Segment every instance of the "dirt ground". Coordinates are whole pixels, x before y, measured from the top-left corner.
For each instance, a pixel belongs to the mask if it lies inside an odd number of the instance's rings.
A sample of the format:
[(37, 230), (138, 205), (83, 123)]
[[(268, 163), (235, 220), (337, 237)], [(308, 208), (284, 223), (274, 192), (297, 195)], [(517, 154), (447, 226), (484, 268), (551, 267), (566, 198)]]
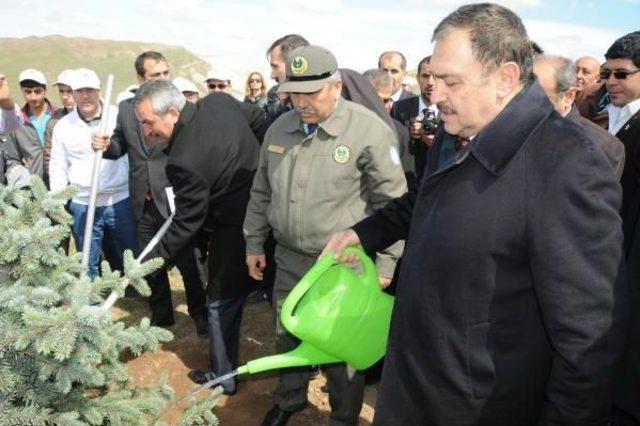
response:
[[(176, 324), (169, 328), (175, 335), (174, 341), (165, 344), (156, 352), (143, 355), (128, 362), (130, 374), (139, 385), (147, 385), (155, 382), (163, 370), (168, 370), (170, 383), (179, 399), (196, 386), (186, 375), (189, 370), (198, 368), (205, 369), (208, 364), (208, 340), (197, 337), (194, 323), (187, 314), (185, 296), (180, 275), (174, 270), (170, 274), (174, 306), (176, 313)], [(272, 406), (272, 393), (277, 382), (276, 373), (264, 373), (254, 376), (247, 376), (240, 378), (238, 392), (231, 397), (224, 396), (220, 398), (214, 411), (223, 426), (259, 425), (263, 417)], [(250, 360), (274, 353), (274, 327), (272, 309), (266, 301), (246, 305), (242, 322), (240, 354), (241, 365)], [(318, 375), (310, 384), (308, 395), (309, 405), (305, 410), (295, 414), (288, 423), (293, 426), (322, 425), (327, 424), (329, 414), (328, 395), (320, 390), (325, 381), (324, 377)], [(121, 299), (114, 310), (114, 316), (121, 319), (127, 324), (138, 321), (149, 313), (146, 299)], [(360, 425), (371, 425), (376, 392), (375, 386), (367, 386), (365, 393), (365, 401), (360, 416)], [(170, 424), (175, 424), (180, 417), (180, 410), (173, 410), (162, 419)]]

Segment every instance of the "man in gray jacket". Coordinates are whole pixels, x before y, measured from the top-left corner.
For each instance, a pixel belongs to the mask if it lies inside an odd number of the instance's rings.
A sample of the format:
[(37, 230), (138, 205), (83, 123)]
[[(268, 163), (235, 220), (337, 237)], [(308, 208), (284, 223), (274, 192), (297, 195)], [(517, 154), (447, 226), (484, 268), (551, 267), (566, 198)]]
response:
[[(373, 112), (341, 97), (342, 81), (335, 58), (331, 52), (318, 46), (304, 46), (290, 52), (286, 66), (287, 79), (278, 89), (289, 94), (294, 110), (285, 113), (271, 125), (263, 143), (244, 224), (248, 268), (252, 279), (261, 280), (266, 266), (264, 243), (271, 229), (277, 243), (275, 257), (277, 265), (273, 299), (278, 312), (290, 291), (314, 263), (331, 234), (352, 224), (385, 205), (392, 198), (406, 192), (406, 184), (398, 153), (395, 132)], [(330, 397), (332, 424), (357, 424), (363, 398), (364, 374), (358, 373), (349, 380), (344, 363), (326, 367)], [(275, 392), (275, 405), (263, 420), (263, 425), (284, 425), (293, 413), (306, 407), (309, 372), (297, 370), (280, 373), (280, 382)], [(396, 245), (377, 256), (376, 263), (382, 286), (389, 285), (402, 244)], [(287, 352), (300, 343), (278, 323), (276, 341), (277, 352)]]
[(24, 124), (8, 134), (4, 155), (6, 160), (6, 176), (8, 184), (18, 184), (26, 182), (30, 175), (39, 175), (48, 185), (48, 175), (43, 166), (43, 150), (45, 143), (45, 131), (47, 123), (57, 111), (46, 97), (46, 79), (42, 73), (34, 69), (27, 69), (20, 73), (19, 84), (26, 103), (22, 109)]

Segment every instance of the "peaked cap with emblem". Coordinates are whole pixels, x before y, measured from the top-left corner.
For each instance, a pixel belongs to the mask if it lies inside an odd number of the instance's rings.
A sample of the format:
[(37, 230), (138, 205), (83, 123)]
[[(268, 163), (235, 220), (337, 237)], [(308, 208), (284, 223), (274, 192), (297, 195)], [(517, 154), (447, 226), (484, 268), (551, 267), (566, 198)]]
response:
[(323, 88), (327, 81), (338, 69), (336, 58), (329, 50), (319, 46), (304, 46), (295, 49), (288, 54), (286, 66), (286, 80), (278, 86), (278, 92), (311, 93), (316, 92)]

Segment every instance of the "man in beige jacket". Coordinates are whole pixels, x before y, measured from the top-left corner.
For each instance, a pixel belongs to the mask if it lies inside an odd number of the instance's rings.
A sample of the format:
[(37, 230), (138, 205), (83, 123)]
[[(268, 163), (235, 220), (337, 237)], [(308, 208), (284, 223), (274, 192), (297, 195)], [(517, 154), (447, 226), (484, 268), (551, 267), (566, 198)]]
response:
[[(263, 247), (268, 234), (272, 229), (277, 243), (275, 256), (277, 268), (273, 299), (278, 312), (288, 293), (314, 263), (332, 233), (345, 229), (383, 206), (390, 200), (406, 192), (406, 183), (397, 149), (394, 132), (378, 117), (366, 108), (341, 98), (342, 83), (335, 57), (326, 49), (315, 46), (305, 46), (290, 52), (287, 63), (287, 79), (278, 89), (289, 93), (295, 109), (281, 116), (270, 128), (263, 143), (257, 172), (253, 183), (244, 226), (249, 274), (259, 281), (266, 264)], [(357, 424), (363, 396), (364, 378), (361, 372), (349, 380), (344, 363), (326, 367), (332, 412), (330, 424)], [(309, 371), (294, 370), (281, 373), (279, 385), (275, 392), (275, 405), (262, 422), (267, 425), (285, 425), (291, 414), (306, 407)], [(382, 287), (389, 284), (402, 249), (401, 243), (376, 256), (376, 263)], [(278, 352), (285, 352), (296, 347), (299, 342), (278, 323), (276, 342)]]

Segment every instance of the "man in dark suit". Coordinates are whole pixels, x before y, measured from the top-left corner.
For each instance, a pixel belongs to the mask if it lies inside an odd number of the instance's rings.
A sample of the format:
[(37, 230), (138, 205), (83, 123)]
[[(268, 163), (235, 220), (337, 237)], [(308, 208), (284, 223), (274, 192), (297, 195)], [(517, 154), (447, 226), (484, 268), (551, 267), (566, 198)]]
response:
[[(94, 138), (94, 150), (108, 145), (103, 157), (112, 160), (128, 154), (130, 171), (129, 183), (130, 187), (130, 197), (135, 221), (138, 244), (140, 251), (146, 246), (170, 214), (165, 188), (171, 186), (165, 172), (167, 155), (163, 150), (164, 146), (150, 145), (145, 138), (142, 128), (135, 115), (131, 98), (120, 103), (116, 127), (109, 141), (103, 136), (97, 134)], [(206, 283), (204, 264), (207, 252), (200, 242), (201, 235), (197, 235), (175, 260), (175, 264), (178, 268), (183, 278), (189, 314), (195, 320), (198, 335), (205, 336), (207, 332), (206, 301), (205, 287)], [(149, 298), (152, 325), (167, 327), (174, 324), (174, 316), (171, 295), (171, 291), (166, 269), (161, 269), (146, 277), (152, 292)], [(140, 83), (153, 79), (169, 77), (168, 63), (160, 52), (148, 51), (139, 55), (135, 63), (136, 72)]]
[(628, 266), (629, 286), (629, 300), (631, 308), (631, 317), (629, 333), (619, 374), (616, 378), (616, 390), (614, 399), (615, 411), (613, 425), (618, 426), (640, 426), (640, 275), (638, 271), (640, 266), (640, 191), (638, 179), (640, 171), (640, 31), (626, 35), (615, 41), (605, 54), (606, 61), (601, 74), (601, 79), (605, 84), (610, 96), (608, 131), (622, 141), (625, 147), (626, 160), (621, 180), (623, 191), (622, 213), (625, 254)]
[[(166, 233), (149, 255), (150, 258), (158, 256), (171, 263), (203, 229), (209, 236), (209, 274), (207, 286), (210, 348), (210, 370), (206, 372), (196, 370), (189, 374), (198, 384), (230, 372), (237, 367), (240, 325), (243, 305), (251, 287), (245, 262), (245, 245), (242, 233), (242, 227), (251, 186), (259, 155), (260, 147), (253, 130), (262, 124), (265, 116), (260, 109), (240, 102), (225, 93), (212, 93), (195, 104), (187, 103), (178, 89), (166, 80), (153, 80), (141, 85), (134, 99), (134, 105), (148, 141), (153, 145), (169, 146), (166, 172), (175, 194), (176, 215)], [(221, 383), (225, 394), (233, 394), (236, 390), (235, 380), (231, 379)]]
[(421, 177), (426, 161), (426, 155), (434, 140), (435, 131), (435, 127), (431, 126), (424, 127), (423, 124), (427, 122), (435, 124), (438, 112), (436, 106), (431, 100), (431, 96), (434, 86), (434, 81), (430, 66), (430, 62), (431, 56), (427, 56), (419, 62), (417, 70), (417, 79), (420, 89), (420, 95), (406, 98), (394, 103), (391, 112), (392, 117), (405, 125), (409, 132), (411, 137), (409, 148), (410, 152), (414, 157), (416, 174)]
[[(621, 259), (622, 237), (620, 216), (621, 190), (605, 157), (578, 126), (558, 115), (532, 74), (529, 40), (521, 19), (507, 8), (493, 4), (473, 4), (460, 7), (436, 26), (431, 67), (436, 80), (433, 99), (437, 103), (446, 133), (471, 140), (438, 168), (430, 159), (417, 194), (410, 192), (330, 240), (325, 252), (334, 248), (342, 259), (344, 246), (360, 243), (370, 253), (405, 237), (407, 242), (399, 275), (386, 359), (378, 393), (374, 425), (472, 425), (476, 426), (607, 425), (609, 420), (611, 379), (614, 362), (622, 344), (624, 325), (624, 279)], [(444, 139), (438, 139), (433, 154)]]
[(379, 69), (389, 74), (394, 79), (394, 89), (391, 97), (394, 102), (414, 96), (413, 94), (404, 89), (403, 85), (406, 74), (406, 59), (402, 53), (398, 51), (385, 51), (379, 56), (378, 63), (378, 69)]
[(594, 123), (581, 116), (575, 103), (576, 95), (576, 66), (570, 59), (559, 56), (545, 55), (536, 56), (534, 64), (534, 72), (538, 79), (541, 86), (560, 115), (576, 123), (586, 132), (590, 139), (595, 140), (611, 165), (617, 179), (619, 180), (623, 170), (625, 157), (624, 146), (621, 141)]

